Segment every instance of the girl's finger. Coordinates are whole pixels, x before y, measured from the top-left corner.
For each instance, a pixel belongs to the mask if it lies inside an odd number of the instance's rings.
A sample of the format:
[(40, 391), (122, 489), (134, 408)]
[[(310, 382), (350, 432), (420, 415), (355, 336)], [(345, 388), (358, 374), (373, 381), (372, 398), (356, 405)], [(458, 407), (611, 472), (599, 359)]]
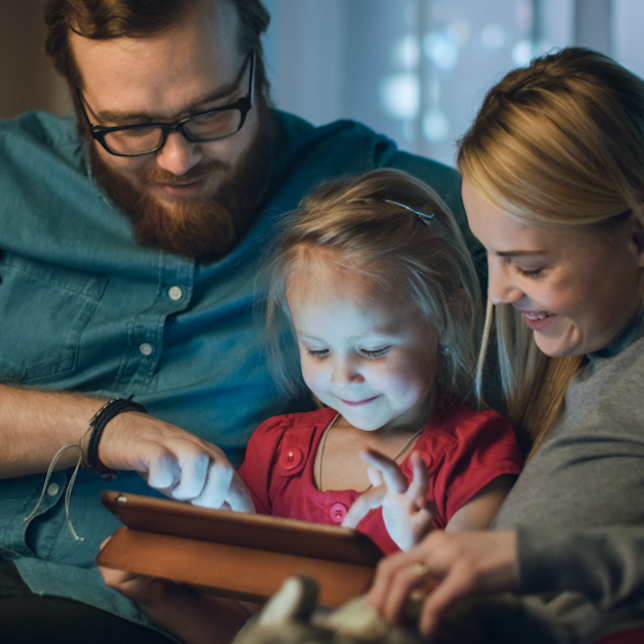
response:
[(343, 520), (341, 526), (351, 528), (356, 528), (359, 523), (367, 514), (371, 510), (381, 506), (387, 491), (386, 486), (382, 485), (376, 487), (372, 487), (362, 494), (354, 503), (348, 511)]
[(419, 452), (412, 452), (410, 459), (413, 470), (413, 478), (407, 490), (407, 495), (410, 499), (419, 501), (424, 500), (427, 495), (429, 487), (429, 475), (427, 467)]
[(370, 484), (374, 487), (376, 487), (384, 484), (384, 480), (382, 475), (379, 469), (373, 465), (368, 465), (367, 472)]
[(405, 476), (398, 465), (384, 455), (372, 449), (366, 449), (361, 454), (361, 458), (375, 467), (381, 472), (383, 479), (388, 491), (398, 493), (403, 493), (407, 490), (408, 484), (407, 480)]

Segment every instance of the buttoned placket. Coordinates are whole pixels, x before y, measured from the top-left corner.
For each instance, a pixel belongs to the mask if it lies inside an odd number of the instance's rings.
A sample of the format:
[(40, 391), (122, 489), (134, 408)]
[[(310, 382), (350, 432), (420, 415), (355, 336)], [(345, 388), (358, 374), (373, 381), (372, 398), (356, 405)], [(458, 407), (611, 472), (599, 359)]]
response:
[(158, 265), (158, 289), (151, 306), (141, 312), (132, 320), (128, 335), (128, 350), (123, 364), (120, 370), (117, 385), (121, 389), (137, 393), (147, 392), (162, 356), (165, 324), (168, 317), (183, 312), (189, 305), (193, 294), (195, 278), (195, 260), (160, 253)]

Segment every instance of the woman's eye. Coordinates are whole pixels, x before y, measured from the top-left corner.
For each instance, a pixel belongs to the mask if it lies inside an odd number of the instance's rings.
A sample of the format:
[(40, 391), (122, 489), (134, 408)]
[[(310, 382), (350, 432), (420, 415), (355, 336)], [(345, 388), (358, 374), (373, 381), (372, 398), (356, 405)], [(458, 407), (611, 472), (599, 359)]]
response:
[(525, 277), (533, 279), (537, 279), (543, 275), (544, 269), (540, 268), (536, 269), (524, 269), (515, 265), (515, 270), (521, 275)]
[(387, 353), (390, 347), (386, 346), (388, 347), (384, 347), (372, 350), (362, 349), (361, 352), (364, 356), (371, 358), (376, 358), (381, 357)]

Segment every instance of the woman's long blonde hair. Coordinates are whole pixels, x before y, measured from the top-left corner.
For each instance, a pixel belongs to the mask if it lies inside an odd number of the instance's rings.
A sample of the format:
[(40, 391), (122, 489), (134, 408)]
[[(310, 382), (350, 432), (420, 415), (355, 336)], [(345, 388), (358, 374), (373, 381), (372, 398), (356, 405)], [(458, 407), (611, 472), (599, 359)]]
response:
[[(323, 184), (303, 200), (285, 227), (286, 232), (273, 261), (268, 302), (268, 328), (273, 341), (272, 365), (280, 383), (290, 389), (296, 381), (292, 376), (299, 368), (288, 348), (296, 345), (293, 339), (277, 343), (275, 330), (281, 328), (280, 318), (290, 318), (286, 297), (287, 280), (293, 273), (307, 268), (308, 248), (330, 249), (344, 267), (373, 279), (383, 289), (409, 299), (415, 306), (420, 320), (428, 325), (428, 342), (441, 343), (446, 350), (438, 353), (437, 379), (444, 391), (468, 398), (473, 394), (473, 374), (481, 320), (480, 289), (473, 263), (460, 231), (449, 208), (433, 189), (423, 182), (404, 172), (392, 169), (378, 169), (356, 178), (340, 179)], [(413, 210), (427, 214), (426, 222)]]
[[(523, 224), (532, 226), (597, 227), (605, 234), (624, 220), (624, 214), (632, 212), (643, 222), (642, 203), (644, 196), (644, 81), (602, 54), (582, 48), (570, 48), (533, 60), (529, 67), (514, 70), (489, 91), (473, 125), (460, 141), (457, 163), (464, 179), (483, 197)], [(561, 411), (568, 383), (582, 358), (546, 358), (535, 345), (533, 335), (510, 305), (493, 307), (488, 303), (486, 338), (478, 365), (483, 363), (492, 328), (495, 323), (502, 383), (510, 417), (538, 446)]]

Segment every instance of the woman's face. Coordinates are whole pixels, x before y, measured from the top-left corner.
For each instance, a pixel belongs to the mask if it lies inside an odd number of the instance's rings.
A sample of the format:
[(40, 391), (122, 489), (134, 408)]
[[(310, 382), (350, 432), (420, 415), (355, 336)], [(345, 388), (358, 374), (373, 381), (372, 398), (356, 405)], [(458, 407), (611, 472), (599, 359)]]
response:
[(488, 298), (494, 304), (510, 304), (522, 314), (525, 322), (533, 331), (536, 344), (547, 355), (552, 357), (581, 355), (602, 349), (616, 337), (636, 311), (641, 300), (641, 281), (644, 259), (642, 227), (633, 218), (608, 235), (591, 228), (530, 227), (520, 223), (479, 195), (468, 182), (464, 180), (462, 193), (470, 229), (487, 250), (489, 271)]

